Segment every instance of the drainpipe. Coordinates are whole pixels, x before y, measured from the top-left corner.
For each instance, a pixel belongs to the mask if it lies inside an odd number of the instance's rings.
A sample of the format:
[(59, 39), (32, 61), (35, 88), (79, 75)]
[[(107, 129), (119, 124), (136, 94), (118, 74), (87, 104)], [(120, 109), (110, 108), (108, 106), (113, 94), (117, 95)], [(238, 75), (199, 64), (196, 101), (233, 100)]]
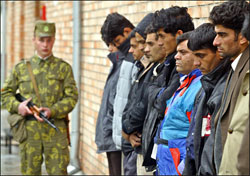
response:
[(1, 1), (1, 88), (2, 88), (4, 83), (5, 77), (6, 73), (5, 75), (6, 67), (5, 69), (6, 65), (6, 1)]
[[(71, 138), (70, 159), (70, 163), (68, 167), (67, 166), (68, 174), (71, 175), (76, 174), (76, 173), (81, 175), (83, 174), (80, 167), (79, 160), (79, 139), (80, 129), (79, 131), (80, 125), (80, 106), (79, 101), (80, 103), (80, 98), (79, 99), (73, 111), (72, 110), (71, 125), (71, 135), (70, 133)], [(73, 1), (73, 71), (76, 82), (78, 88), (79, 96), (80, 97), (80, 71), (81, 45), (81, 1)]]

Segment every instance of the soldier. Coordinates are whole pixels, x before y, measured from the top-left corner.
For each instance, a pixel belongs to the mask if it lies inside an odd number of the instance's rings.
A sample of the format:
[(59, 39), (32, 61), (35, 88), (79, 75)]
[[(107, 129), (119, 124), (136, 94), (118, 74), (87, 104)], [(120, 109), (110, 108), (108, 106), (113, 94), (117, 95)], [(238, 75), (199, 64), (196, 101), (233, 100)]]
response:
[[(45, 161), (46, 169), (49, 175), (67, 175), (67, 167), (69, 163), (69, 155), (67, 133), (67, 129), (65, 121), (67, 114), (71, 112), (77, 101), (78, 97), (78, 93), (71, 66), (63, 60), (58, 58), (53, 55), (52, 51), (55, 40), (55, 23), (38, 20), (35, 25), (33, 43), (37, 52), (29, 60), (23, 60), (14, 67), (10, 75), (3, 86), (2, 97), (2, 101), (3, 107), (7, 109), (11, 114), (19, 114), (26, 119), (25, 123), (27, 134), (27, 138), (20, 143), (21, 167), (21, 171), (23, 175), (41, 175), (41, 167), (43, 160), (43, 154)], [(34, 114), (28, 109), (27, 104), (31, 99), (33, 103), (40, 106), (39, 110), (44, 112), (46, 116), (50, 119), (59, 130), (57, 131), (43, 121), (38, 115)], [(40, 98), (37, 97), (27, 67), (27, 61), (31, 65), (33, 74), (37, 85)], [(21, 95), (28, 99), (21, 103), (15, 99), (15, 95), (18, 90)]]

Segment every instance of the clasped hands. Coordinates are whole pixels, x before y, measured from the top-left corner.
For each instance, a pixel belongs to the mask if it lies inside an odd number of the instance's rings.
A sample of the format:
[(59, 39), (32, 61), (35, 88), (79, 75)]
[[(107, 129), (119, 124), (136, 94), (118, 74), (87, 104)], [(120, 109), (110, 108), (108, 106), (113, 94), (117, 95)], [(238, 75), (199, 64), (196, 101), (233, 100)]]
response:
[(124, 139), (125, 139), (131, 143), (132, 147), (137, 147), (141, 145), (141, 134), (137, 132), (134, 132), (130, 134), (126, 134), (123, 130), (122, 132), (122, 135)]
[[(29, 109), (27, 105), (29, 101), (31, 101), (32, 98), (30, 98), (20, 103), (18, 107), (18, 114), (22, 115), (23, 116), (30, 115), (34, 115), (34, 116), (38, 121), (43, 122), (44, 120), (38, 116), (40, 115), (36, 113)], [(45, 115), (49, 118), (50, 118), (51, 114), (51, 112), (49, 108), (45, 107), (42, 107), (38, 108), (39, 113), (41, 111), (43, 111)]]

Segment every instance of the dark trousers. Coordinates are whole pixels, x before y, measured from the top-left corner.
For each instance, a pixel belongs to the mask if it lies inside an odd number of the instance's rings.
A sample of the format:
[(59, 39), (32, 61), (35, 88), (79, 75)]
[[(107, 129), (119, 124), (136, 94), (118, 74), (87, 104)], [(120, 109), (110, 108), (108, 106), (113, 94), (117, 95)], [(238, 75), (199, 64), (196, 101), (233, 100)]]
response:
[(127, 155), (124, 155), (123, 163), (124, 171), (124, 175), (127, 176), (133, 175), (137, 175), (137, 153), (134, 151), (129, 152)]
[(107, 155), (109, 170), (109, 175), (121, 175), (121, 151), (117, 151), (113, 152), (108, 152), (106, 153)]

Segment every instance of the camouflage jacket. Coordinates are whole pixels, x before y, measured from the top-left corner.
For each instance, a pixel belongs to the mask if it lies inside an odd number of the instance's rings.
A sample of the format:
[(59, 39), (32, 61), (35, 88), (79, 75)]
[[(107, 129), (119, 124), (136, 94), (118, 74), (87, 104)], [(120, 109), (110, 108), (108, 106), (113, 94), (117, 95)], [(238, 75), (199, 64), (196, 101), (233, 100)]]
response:
[(78, 93), (71, 66), (67, 63), (61, 59), (54, 57), (53, 55), (48, 58), (44, 60), (35, 55), (29, 60), (36, 80), (37, 85), (41, 99), (41, 105), (40, 105), (33, 86), (28, 70), (26, 63), (26, 60), (23, 60), (15, 66), (10, 75), (6, 80), (2, 90), (2, 106), (7, 109), (11, 113), (17, 113), (20, 102), (16, 101), (15, 95), (18, 89), (22, 97), (28, 98), (32, 97), (32, 102), (40, 107), (46, 107), (50, 108), (51, 112), (51, 118), (55, 118), (60, 119), (64, 118), (68, 113), (72, 111), (77, 101), (78, 97)]

